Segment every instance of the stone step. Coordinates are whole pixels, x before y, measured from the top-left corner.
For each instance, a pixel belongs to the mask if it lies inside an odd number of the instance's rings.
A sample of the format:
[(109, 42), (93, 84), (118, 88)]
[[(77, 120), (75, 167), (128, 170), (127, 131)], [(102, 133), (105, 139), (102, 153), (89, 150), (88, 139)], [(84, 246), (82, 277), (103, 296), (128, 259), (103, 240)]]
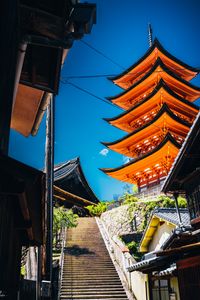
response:
[(64, 263), (61, 288), (61, 295), (60, 299), (63, 300), (77, 299), (82, 300), (88, 299), (99, 300), (107, 299), (112, 300), (116, 299), (121, 300), (127, 299), (127, 297), (117, 272), (114, 266), (103, 240), (99, 231), (98, 227), (94, 218), (79, 218), (79, 222), (78, 227), (69, 229), (66, 236), (66, 246), (64, 250)]
[(119, 283), (112, 284), (102, 283), (98, 283), (90, 284), (90, 286), (86, 286), (85, 284), (79, 283), (64, 283), (62, 284), (62, 288), (75, 288), (79, 289), (86, 288), (90, 289), (103, 288), (107, 288), (112, 289), (112, 288), (114, 289), (123, 287), (121, 283), (122, 282), (117, 282)]
[(66, 300), (71, 299), (81, 299), (79, 300), (88, 299), (88, 300), (91, 299), (100, 300), (105, 299), (109, 300), (114, 299), (112, 300), (117, 299), (120, 300), (118, 299), (124, 300), (124, 299), (128, 300), (127, 296), (122, 294), (116, 295), (109, 294), (101, 295), (96, 294), (98, 295), (62, 295), (61, 293), (60, 299)]
[(61, 290), (64, 292), (65, 291), (67, 292), (71, 290), (75, 290), (74, 289), (79, 292), (97, 291), (101, 292), (102, 291), (124, 291), (123, 286), (103, 286), (89, 287), (91, 286), (87, 287), (80, 286), (78, 287), (76, 286), (75, 288), (65, 287)]
[(102, 300), (116, 300), (114, 299), (123, 300), (127, 300), (129, 299), (125, 296), (119, 298), (115, 298), (117, 297), (111, 295), (111, 296), (101, 298), (103, 297), (100, 297), (96, 296), (89, 298), (77, 298), (72, 296), (68, 297), (67, 297), (63, 295), (61, 297), (60, 295), (60, 300), (67, 300), (80, 299), (82, 300), (85, 299), (100, 300), (104, 299)]
[(70, 290), (72, 291), (62, 291), (62, 294), (69, 295), (79, 295), (77, 296), (82, 295), (97, 295), (95, 294), (102, 295), (106, 295), (104, 294), (108, 295), (108, 293), (114, 295), (125, 295), (126, 297), (126, 293), (124, 291), (120, 291), (106, 290), (105, 291), (101, 290), (91, 291), (92, 290), (84, 291)]

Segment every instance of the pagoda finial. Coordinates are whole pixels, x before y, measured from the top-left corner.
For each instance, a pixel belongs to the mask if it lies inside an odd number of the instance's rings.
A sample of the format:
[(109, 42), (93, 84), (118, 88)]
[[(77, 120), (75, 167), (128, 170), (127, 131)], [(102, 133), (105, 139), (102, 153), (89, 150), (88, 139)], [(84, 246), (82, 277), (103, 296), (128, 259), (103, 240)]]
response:
[(148, 33), (149, 47), (153, 46), (152, 45), (152, 28), (150, 23), (148, 23)]

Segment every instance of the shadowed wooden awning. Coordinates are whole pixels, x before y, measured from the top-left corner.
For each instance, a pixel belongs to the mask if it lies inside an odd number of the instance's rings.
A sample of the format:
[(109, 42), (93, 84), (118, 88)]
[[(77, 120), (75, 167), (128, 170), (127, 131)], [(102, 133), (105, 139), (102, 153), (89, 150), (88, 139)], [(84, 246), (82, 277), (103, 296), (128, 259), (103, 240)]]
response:
[(75, 205), (79, 206), (84, 207), (91, 205), (96, 205), (95, 203), (81, 197), (66, 191), (60, 188), (55, 185), (54, 186), (54, 197), (62, 203), (63, 201), (63, 205), (65, 205), (71, 207)]

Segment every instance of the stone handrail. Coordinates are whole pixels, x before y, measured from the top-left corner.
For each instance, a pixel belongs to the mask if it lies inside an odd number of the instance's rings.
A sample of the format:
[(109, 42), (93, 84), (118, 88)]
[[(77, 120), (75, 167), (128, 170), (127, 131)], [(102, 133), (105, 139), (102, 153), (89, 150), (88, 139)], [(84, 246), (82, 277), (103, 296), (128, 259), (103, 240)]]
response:
[(64, 250), (66, 242), (66, 238), (67, 230), (65, 227), (62, 231), (62, 243), (61, 254), (59, 264), (60, 268), (59, 272), (58, 285), (58, 298), (56, 299), (60, 300), (60, 295), (62, 280), (63, 271), (64, 257)]
[(99, 219), (97, 219), (97, 223), (100, 229), (104, 239), (107, 245), (107, 247), (115, 263), (118, 267), (117, 269), (119, 274), (122, 273), (120, 277), (126, 288), (129, 294), (129, 299), (135, 299), (133, 295), (131, 294), (132, 290), (131, 279), (131, 275), (128, 269), (129, 266), (136, 262), (132, 256), (130, 255), (129, 250), (120, 239), (116, 236), (111, 237), (103, 221)]

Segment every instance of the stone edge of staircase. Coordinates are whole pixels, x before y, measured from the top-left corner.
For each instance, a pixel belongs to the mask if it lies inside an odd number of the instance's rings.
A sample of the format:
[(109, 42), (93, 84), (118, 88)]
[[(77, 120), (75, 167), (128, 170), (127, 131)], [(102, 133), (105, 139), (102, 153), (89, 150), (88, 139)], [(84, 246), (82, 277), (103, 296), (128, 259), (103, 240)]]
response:
[(95, 217), (96, 222), (107, 249), (113, 263), (115, 267), (120, 279), (122, 283), (122, 285), (126, 293), (128, 299), (131, 300), (137, 300), (133, 295), (128, 286), (128, 284), (126, 278), (118, 264), (113, 253), (112, 245), (111, 240), (112, 240), (105, 226), (105, 225), (101, 219), (97, 217)]

